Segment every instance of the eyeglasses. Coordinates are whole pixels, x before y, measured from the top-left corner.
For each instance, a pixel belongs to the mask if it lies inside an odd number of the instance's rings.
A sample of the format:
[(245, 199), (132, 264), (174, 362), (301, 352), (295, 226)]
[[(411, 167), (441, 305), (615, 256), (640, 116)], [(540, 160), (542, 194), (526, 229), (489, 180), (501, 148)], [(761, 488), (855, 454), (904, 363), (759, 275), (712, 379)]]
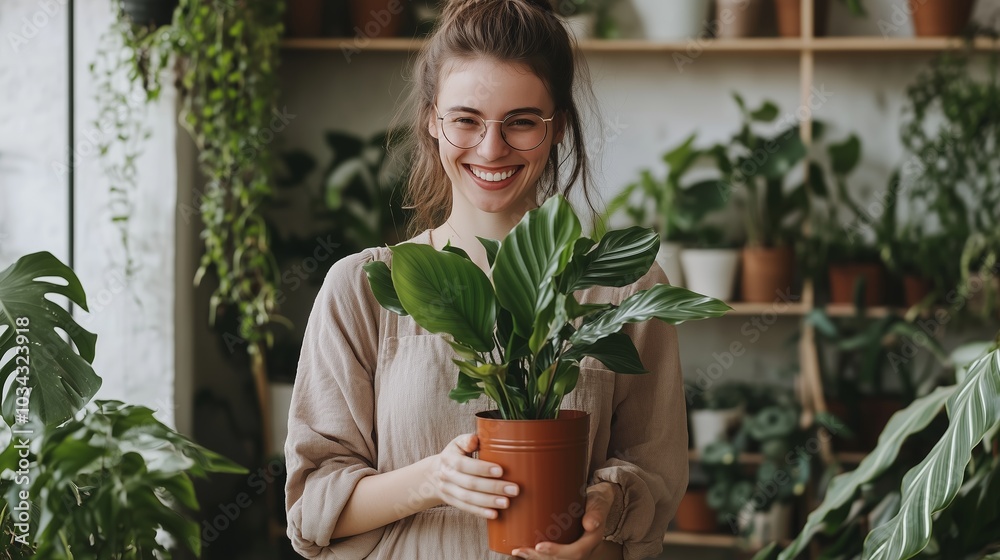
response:
[(549, 122), (554, 121), (554, 116), (546, 119), (532, 113), (520, 113), (510, 114), (502, 120), (487, 120), (473, 113), (461, 111), (453, 111), (437, 117), (442, 123), (442, 131), (448, 142), (460, 149), (468, 149), (478, 146), (487, 135), (487, 123), (501, 123), (501, 136), (510, 147), (519, 151), (530, 151), (541, 145), (547, 136)]

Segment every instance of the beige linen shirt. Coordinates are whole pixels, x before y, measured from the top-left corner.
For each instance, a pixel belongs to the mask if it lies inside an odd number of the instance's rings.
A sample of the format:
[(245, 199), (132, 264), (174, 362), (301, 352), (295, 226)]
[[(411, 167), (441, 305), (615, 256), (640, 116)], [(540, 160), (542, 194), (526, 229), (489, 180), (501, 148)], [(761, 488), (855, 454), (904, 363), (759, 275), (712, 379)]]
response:
[[(495, 408), (485, 397), (463, 405), (447, 398), (457, 379), (454, 352), (442, 337), (420, 328), (411, 317), (401, 317), (382, 308), (374, 298), (362, 265), (376, 259), (392, 264), (388, 247), (377, 247), (343, 258), (332, 266), (316, 299), (306, 329), (292, 400), (285, 451), (287, 465), (286, 502), (289, 536), (296, 551), (308, 558), (347, 560), (428, 559), (500, 559), (509, 557), (488, 550), (485, 520), (446, 505), (426, 510), (370, 532), (346, 538), (330, 539), (339, 517), (360, 478), (404, 467), (443, 450), (456, 435), (474, 432), (476, 412)], [(623, 325), (622, 331), (631, 337), (649, 374), (616, 375), (592, 357), (583, 358), (578, 388), (564, 398), (561, 409), (582, 409), (591, 412), (589, 483), (611, 482), (617, 496), (605, 526), (606, 538), (622, 544), (626, 560), (644, 559), (662, 552), (662, 537), (686, 489), (688, 478), (688, 435), (676, 329), (656, 319)], [(581, 303), (619, 303), (635, 292), (668, 280), (656, 263), (641, 279), (623, 288), (591, 287), (574, 294)], [(430, 229), (407, 241), (430, 244)]]

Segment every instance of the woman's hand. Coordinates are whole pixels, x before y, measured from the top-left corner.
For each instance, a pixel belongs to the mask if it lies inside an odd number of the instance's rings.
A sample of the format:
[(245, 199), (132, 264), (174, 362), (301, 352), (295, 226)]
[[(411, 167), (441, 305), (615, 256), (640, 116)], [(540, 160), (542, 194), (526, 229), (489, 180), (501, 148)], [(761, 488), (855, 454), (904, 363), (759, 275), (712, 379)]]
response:
[(514, 556), (538, 560), (562, 559), (573, 560), (584, 560), (592, 558), (592, 554), (602, 545), (605, 532), (604, 526), (614, 498), (614, 493), (612, 485), (606, 482), (601, 482), (588, 488), (586, 508), (582, 521), (585, 534), (573, 543), (564, 545), (550, 542), (538, 543), (534, 549), (526, 548), (516, 549), (512, 552)]
[(429, 463), (429, 477), (434, 489), (435, 496), (442, 502), (481, 517), (495, 519), (498, 514), (497, 509), (509, 508), (510, 498), (517, 495), (519, 491), (518, 485), (499, 479), (503, 474), (502, 468), (496, 464), (476, 459), (470, 456), (479, 448), (478, 436), (474, 433), (459, 436), (452, 440), (442, 452), (432, 457)]

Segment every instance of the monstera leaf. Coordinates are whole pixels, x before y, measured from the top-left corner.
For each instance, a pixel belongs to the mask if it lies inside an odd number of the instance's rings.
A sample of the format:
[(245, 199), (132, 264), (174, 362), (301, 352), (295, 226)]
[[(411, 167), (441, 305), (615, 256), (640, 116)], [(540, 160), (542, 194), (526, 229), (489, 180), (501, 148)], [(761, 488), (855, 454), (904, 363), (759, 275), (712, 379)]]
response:
[[(64, 308), (48, 299), (46, 295), (63, 295), (83, 309), (87, 309), (86, 297), (81, 284), (73, 271), (47, 251), (26, 255), (0, 274), (0, 357), (9, 356), (0, 366), (0, 386), (9, 386), (2, 400), (3, 419), (9, 425), (22, 424), (27, 421), (25, 413), (37, 418), (45, 425), (57, 425), (71, 418), (89, 402), (102, 384), (91, 365), (95, 354), (96, 335), (82, 328)], [(71, 340), (65, 341), (57, 329), (64, 331)], [(62, 279), (62, 283), (51, 282), (50, 278)]]

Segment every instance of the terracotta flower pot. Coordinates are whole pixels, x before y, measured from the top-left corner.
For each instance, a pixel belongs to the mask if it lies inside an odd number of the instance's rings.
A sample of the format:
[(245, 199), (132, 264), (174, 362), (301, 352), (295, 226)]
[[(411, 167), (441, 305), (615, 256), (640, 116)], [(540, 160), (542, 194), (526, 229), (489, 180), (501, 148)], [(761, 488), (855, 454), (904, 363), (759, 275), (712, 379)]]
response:
[(748, 37), (755, 35), (758, 26), (760, 7), (764, 0), (716, 0), (716, 7), (715, 18), (718, 25), (716, 36), (721, 39)]
[[(775, 6), (779, 35), (783, 37), (802, 37), (801, 20), (801, 12), (802, 2), (811, 0), (775, 0)], [(815, 0), (813, 10), (814, 36), (825, 36), (828, 8), (828, 0)]]
[(879, 305), (883, 301), (884, 287), (884, 272), (882, 266), (877, 263), (844, 263), (829, 266), (829, 275), (831, 303), (844, 304), (853, 304), (855, 284), (859, 277), (865, 278), (865, 305), (870, 307)]
[(583, 534), (582, 517), (585, 512), (590, 413), (576, 410), (561, 410), (557, 420), (505, 420), (493, 418), (494, 410), (476, 414), (477, 430), (480, 444), (479, 459), (499, 464), (504, 470), (503, 479), (518, 484), (521, 494), (511, 499), (509, 508), (500, 510), (497, 519), (487, 519), (489, 550), (509, 555), (516, 547), (531, 548), (544, 541), (566, 544), (574, 542)]
[(287, 37), (318, 37), (322, 35), (323, 12), (323, 0), (288, 0), (285, 18)]
[(353, 28), (353, 35), (361, 35), (368, 38), (382, 38), (398, 36), (405, 13), (405, 3), (398, 0), (351, 0), (351, 16)]
[(906, 307), (911, 307), (921, 302), (930, 292), (932, 287), (930, 281), (922, 277), (914, 275), (903, 275), (904, 300)]
[(782, 294), (790, 294), (794, 275), (794, 253), (790, 247), (769, 248), (763, 247), (745, 247), (743, 251), (741, 285), (741, 300), (749, 302), (771, 303), (782, 298)]
[(954, 36), (959, 34), (967, 24), (971, 15), (973, 0), (907, 0), (911, 12), (916, 36)]
[(717, 519), (717, 513), (707, 504), (707, 489), (689, 489), (682, 498), (674, 518), (674, 525), (677, 531), (700, 533), (710, 533), (715, 532), (718, 526)]

